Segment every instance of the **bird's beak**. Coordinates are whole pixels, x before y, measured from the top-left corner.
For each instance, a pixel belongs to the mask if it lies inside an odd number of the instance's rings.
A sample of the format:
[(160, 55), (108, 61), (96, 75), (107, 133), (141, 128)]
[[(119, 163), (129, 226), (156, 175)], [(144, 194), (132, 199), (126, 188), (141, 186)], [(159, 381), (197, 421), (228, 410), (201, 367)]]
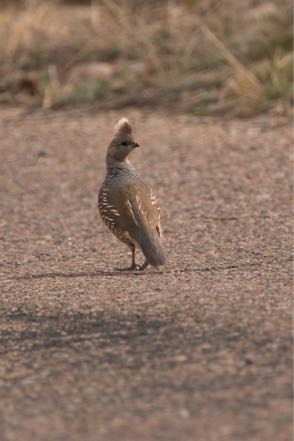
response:
[(133, 144), (133, 148), (137, 148), (141, 146), (139, 144), (134, 142)]

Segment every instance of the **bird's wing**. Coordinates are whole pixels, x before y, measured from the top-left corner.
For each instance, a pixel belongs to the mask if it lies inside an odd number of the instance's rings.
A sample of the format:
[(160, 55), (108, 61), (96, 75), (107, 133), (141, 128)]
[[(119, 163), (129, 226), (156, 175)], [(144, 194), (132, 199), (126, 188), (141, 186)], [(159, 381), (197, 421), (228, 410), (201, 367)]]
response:
[(150, 264), (156, 267), (162, 265), (166, 262), (165, 254), (160, 239), (160, 217), (157, 202), (149, 187), (142, 182), (122, 187), (112, 187), (102, 190), (99, 195), (99, 209), (106, 225), (118, 236), (127, 237), (132, 240), (140, 246), (145, 257)]
[(157, 198), (153, 193), (150, 187), (143, 182), (139, 182), (136, 186), (136, 191), (131, 193), (129, 200), (136, 220), (140, 221), (141, 218), (152, 230), (156, 228), (160, 221), (160, 211)]
[(101, 214), (110, 219), (114, 226), (130, 233), (142, 228), (148, 228), (155, 229), (160, 228), (160, 215), (158, 203), (156, 198), (153, 194), (151, 189), (143, 182), (124, 187), (108, 188), (102, 191), (99, 200), (100, 205), (99, 206)]

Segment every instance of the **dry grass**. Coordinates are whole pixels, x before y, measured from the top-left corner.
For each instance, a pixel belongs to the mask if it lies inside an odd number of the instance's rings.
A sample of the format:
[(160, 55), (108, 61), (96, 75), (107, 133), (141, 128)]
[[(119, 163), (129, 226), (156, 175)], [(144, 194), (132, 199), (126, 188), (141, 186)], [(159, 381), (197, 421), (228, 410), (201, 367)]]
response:
[[(14, 101), (51, 108), (60, 105), (89, 101), (110, 102), (114, 105), (131, 102), (138, 104), (148, 102), (168, 104), (172, 101), (180, 109), (202, 114), (209, 114), (227, 110), (243, 115), (249, 115), (269, 107), (279, 101), (289, 101), (292, 89), (292, 31), (291, 2), (287, 0), (271, 2), (232, 1), (212, 2), (205, 0), (142, 2), (106, 0), (93, 1), (87, 6), (64, 6), (57, 1), (27, 0), (21, 5), (2, 8), (0, 12), (0, 97), (1, 101)], [(80, 79), (76, 69), (82, 66), (84, 72)], [(100, 65), (101, 61), (108, 63), (109, 67)]]

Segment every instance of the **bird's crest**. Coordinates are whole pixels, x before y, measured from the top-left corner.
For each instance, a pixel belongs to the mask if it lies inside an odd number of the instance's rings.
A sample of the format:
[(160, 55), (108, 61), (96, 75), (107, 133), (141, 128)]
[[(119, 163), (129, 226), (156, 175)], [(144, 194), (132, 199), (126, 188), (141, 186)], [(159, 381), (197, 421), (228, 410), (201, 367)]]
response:
[(115, 126), (115, 128), (117, 133), (131, 133), (132, 131), (129, 121), (127, 118), (123, 117), (124, 118), (121, 118)]

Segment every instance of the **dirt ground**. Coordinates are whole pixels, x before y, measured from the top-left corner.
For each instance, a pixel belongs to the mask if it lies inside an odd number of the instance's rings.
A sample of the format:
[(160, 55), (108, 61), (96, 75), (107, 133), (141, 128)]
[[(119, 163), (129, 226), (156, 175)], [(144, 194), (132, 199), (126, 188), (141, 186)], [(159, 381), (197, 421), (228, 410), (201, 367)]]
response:
[[(264, 116), (248, 121), (208, 119), (134, 111), (90, 114), (78, 111), (28, 115), (11, 109), (1, 111), (0, 124), (1, 152), (0, 174), (1, 184), (1, 266), (0, 421), (1, 441), (289, 441), (291, 436), (291, 339), (292, 243), (291, 180), (292, 130), (289, 118)], [(120, 116), (128, 116), (133, 125), (136, 139), (143, 146), (133, 155), (133, 162), (160, 198), (168, 266), (159, 270), (149, 269), (143, 273), (126, 273), (114, 269), (130, 264), (130, 253), (103, 226), (96, 209), (97, 189), (103, 179), (105, 149), (113, 134), (113, 125)]]

